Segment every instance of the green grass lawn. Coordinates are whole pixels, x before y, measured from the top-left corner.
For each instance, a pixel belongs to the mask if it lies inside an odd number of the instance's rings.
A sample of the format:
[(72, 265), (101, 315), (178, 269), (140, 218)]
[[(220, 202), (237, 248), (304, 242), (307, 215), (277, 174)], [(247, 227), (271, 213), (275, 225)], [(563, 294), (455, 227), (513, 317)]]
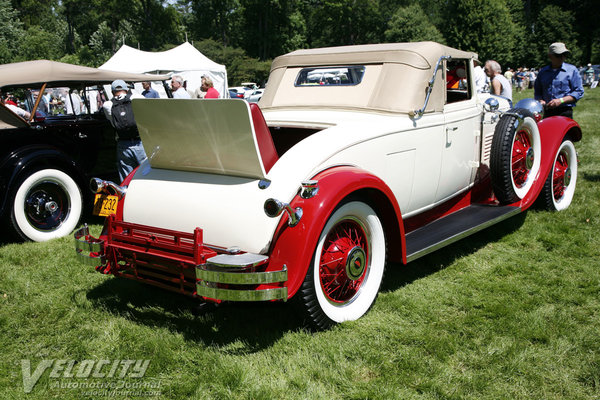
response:
[[(588, 90), (574, 113), (583, 130), (583, 140), (577, 144), (580, 166), (575, 199), (570, 209), (559, 213), (532, 210), (408, 265), (389, 265), (381, 294), (371, 312), (359, 320), (317, 333), (305, 330), (288, 304), (246, 304), (220, 307), (208, 314), (195, 315), (194, 301), (137, 283), (102, 275), (76, 261), (71, 237), (44, 243), (4, 244), (0, 249), (0, 399), (97, 398), (102, 395), (85, 393), (90, 389), (55, 387), (65, 383), (151, 384), (165, 398), (230, 399), (314, 399), (413, 398), (430, 399), (600, 399), (600, 89)], [(31, 360), (31, 373), (42, 360), (76, 360), (79, 365), (86, 360), (150, 359), (144, 378), (75, 378), (53, 378), (47, 370), (29, 394), (24, 393), (21, 360)], [(136, 397), (135, 391), (118, 394), (114, 398)], [(515, 97), (532, 97), (530, 90)]]

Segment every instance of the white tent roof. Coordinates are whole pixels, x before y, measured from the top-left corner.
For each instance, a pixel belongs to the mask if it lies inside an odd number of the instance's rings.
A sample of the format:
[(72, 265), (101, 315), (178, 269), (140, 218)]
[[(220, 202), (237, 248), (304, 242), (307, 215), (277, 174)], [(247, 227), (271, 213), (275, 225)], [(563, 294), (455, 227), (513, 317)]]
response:
[(200, 78), (203, 73), (212, 78), (216, 88), (222, 96), (227, 94), (227, 78), (225, 66), (214, 62), (205, 56), (190, 43), (186, 42), (174, 48), (161, 52), (149, 52), (140, 50), (124, 45), (104, 64), (98, 68), (109, 70), (136, 73), (153, 73), (175, 75), (181, 75), (188, 83), (188, 91), (193, 91), (200, 86)]
[(98, 68), (118, 71), (127, 68), (127, 72), (144, 73), (151, 73), (161, 71), (169, 72), (174, 71), (199, 70), (212, 70), (225, 72), (225, 66), (216, 63), (205, 56), (189, 43), (186, 42), (174, 48), (161, 52), (148, 52), (140, 50), (124, 45), (104, 64)]

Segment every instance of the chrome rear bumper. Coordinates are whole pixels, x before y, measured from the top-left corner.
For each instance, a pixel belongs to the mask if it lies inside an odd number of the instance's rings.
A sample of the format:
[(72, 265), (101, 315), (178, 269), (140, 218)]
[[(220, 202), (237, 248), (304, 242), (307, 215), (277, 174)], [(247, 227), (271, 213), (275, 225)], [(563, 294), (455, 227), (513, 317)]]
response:
[(247, 289), (248, 285), (283, 285), (287, 280), (287, 270), (285, 266), (279, 271), (255, 272), (256, 268), (267, 263), (268, 257), (263, 255), (245, 253), (233, 255), (218, 255), (208, 259), (206, 264), (196, 266), (197, 288), (197, 295), (213, 299), (227, 301), (254, 301), (287, 300), (287, 287), (270, 287), (263, 289)]

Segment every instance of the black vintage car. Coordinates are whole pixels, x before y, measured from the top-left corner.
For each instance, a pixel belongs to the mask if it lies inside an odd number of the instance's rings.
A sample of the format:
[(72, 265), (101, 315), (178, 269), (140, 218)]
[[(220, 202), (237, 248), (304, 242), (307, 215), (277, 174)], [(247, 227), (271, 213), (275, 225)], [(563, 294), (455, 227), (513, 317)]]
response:
[[(84, 205), (91, 204), (90, 192), (87, 188), (90, 176), (101, 176), (112, 180), (117, 179), (114, 130), (105, 116), (101, 106), (107, 95), (103, 86), (118, 78), (131, 82), (167, 80), (168, 76), (162, 76), (124, 73), (79, 66), (44, 60), (0, 65), (0, 88), (4, 102), (0, 106), (0, 214), (3, 224), (12, 235), (27, 240), (42, 241), (67, 235), (75, 228), (84, 211)], [(27, 112), (22, 113), (15, 106)]]

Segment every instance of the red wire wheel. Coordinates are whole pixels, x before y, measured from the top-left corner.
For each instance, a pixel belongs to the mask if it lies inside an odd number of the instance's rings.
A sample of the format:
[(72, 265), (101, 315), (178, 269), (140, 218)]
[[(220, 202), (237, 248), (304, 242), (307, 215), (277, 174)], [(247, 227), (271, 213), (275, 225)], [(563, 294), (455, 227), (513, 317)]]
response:
[(571, 171), (569, 167), (569, 161), (566, 153), (564, 150), (559, 153), (554, 166), (553, 177), (553, 191), (554, 199), (558, 201), (563, 198), (565, 191), (569, 184), (571, 179)]
[(341, 304), (351, 301), (359, 291), (366, 275), (369, 258), (369, 245), (367, 236), (362, 226), (355, 220), (348, 218), (337, 223), (327, 236), (321, 254), (319, 268), (320, 281), (323, 292), (329, 301)]
[(325, 329), (337, 323), (358, 319), (367, 313), (376, 300), (384, 274), (387, 250), (385, 236), (382, 223), (373, 208), (364, 202), (355, 200), (340, 204), (329, 217), (318, 239), (311, 263), (297, 297), (298, 302), (309, 323), (318, 329)]
[(535, 156), (529, 135), (526, 131), (521, 130), (516, 133), (513, 145), (512, 156), (512, 174), (514, 183), (518, 188), (522, 188), (526, 182), (533, 164)]

